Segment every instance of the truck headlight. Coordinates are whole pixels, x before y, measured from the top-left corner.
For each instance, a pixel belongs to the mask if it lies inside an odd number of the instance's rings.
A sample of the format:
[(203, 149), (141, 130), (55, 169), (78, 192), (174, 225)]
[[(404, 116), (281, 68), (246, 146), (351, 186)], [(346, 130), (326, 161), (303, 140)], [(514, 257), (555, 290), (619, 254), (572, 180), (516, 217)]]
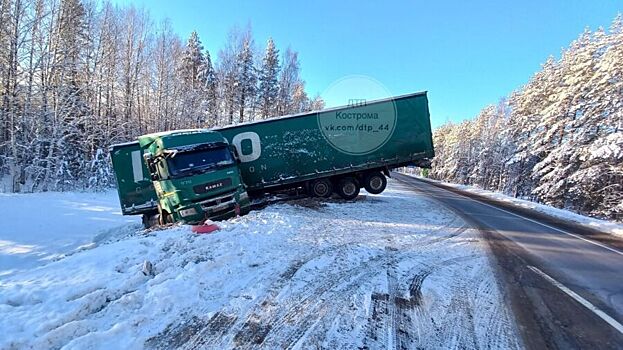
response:
[(179, 211), (180, 216), (185, 217), (195, 215), (197, 214), (197, 212), (195, 208), (187, 208), (189, 209), (184, 209)]
[(245, 190), (245, 192), (241, 193), (239, 198), (241, 199), (239, 200), (245, 201), (243, 200), (248, 200), (249, 198), (248, 194)]

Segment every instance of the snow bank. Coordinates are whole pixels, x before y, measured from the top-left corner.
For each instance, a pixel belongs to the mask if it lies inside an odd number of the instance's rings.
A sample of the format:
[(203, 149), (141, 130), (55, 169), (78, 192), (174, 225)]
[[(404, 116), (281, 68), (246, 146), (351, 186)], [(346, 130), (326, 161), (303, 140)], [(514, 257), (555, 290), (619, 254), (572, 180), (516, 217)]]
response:
[(222, 230), (210, 235), (195, 235), (185, 226), (150, 232), (135, 231), (132, 226), (124, 227), (93, 249), (81, 251), (36, 269), (0, 279), (0, 349), (55, 348), (73, 349), (96, 348), (250, 348), (259, 345), (265, 348), (393, 348), (518, 348), (516, 333), (490, 268), (484, 241), (453, 213), (391, 181), (389, 189), (383, 195), (366, 197), (355, 202), (302, 200), (276, 205), (221, 223)]
[[(525, 208), (531, 209), (557, 218), (566, 220), (593, 228), (602, 232), (623, 237), (623, 224), (615, 222), (593, 218), (581, 215), (567, 210), (555, 208), (550, 206), (508, 196), (501, 193), (485, 190), (472, 186), (462, 185), (440, 181), (432, 179), (426, 178), (427, 181), (437, 182), (441, 184), (459, 189), (464, 191), (481, 195), (504, 202), (513, 204)], [(418, 177), (411, 174), (405, 173), (406, 175)]]
[(0, 193), (0, 209), (2, 207), (3, 223), (0, 227), (0, 276), (13, 274), (26, 269), (31, 269), (53, 260), (58, 259), (79, 249), (87, 249), (94, 246), (96, 238), (112, 234), (129, 224), (139, 224), (141, 220), (136, 217), (125, 217), (121, 215), (117, 194), (114, 190), (101, 193), (64, 193), (54, 192), (27, 194), (10, 194)]

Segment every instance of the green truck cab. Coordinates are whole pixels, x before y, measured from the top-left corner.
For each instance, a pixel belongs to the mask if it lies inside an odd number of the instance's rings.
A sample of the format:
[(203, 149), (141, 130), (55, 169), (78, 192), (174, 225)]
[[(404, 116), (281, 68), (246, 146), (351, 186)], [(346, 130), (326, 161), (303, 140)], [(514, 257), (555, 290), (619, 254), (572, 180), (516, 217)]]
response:
[(191, 224), (203, 223), (207, 219), (220, 220), (248, 212), (250, 201), (244, 184), (241, 179), (237, 156), (235, 150), (219, 132), (202, 129), (196, 130), (182, 130), (157, 133), (140, 136), (138, 140), (140, 147), (144, 152), (143, 156), (158, 199), (157, 208), (161, 224), (180, 222)]

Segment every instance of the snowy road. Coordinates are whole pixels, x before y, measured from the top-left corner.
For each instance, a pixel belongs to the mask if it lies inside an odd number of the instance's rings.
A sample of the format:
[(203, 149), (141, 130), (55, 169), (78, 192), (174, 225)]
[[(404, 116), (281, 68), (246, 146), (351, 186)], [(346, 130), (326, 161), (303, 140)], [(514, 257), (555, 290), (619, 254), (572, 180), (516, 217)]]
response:
[(420, 180), (400, 174), (394, 176), (420, 193), (431, 197), (465, 217), (471, 227), (479, 228), (489, 241), (494, 252), (511, 298), (514, 313), (522, 330), (528, 348), (621, 348), (623, 344), (623, 299), (623, 251), (566, 229), (562, 229), (473, 199)]
[[(487, 245), (478, 232), (450, 210), (394, 181), (390, 181), (388, 190), (379, 196), (362, 196), (354, 202), (303, 200), (271, 206), (243, 217), (222, 223), (222, 230), (212, 235), (193, 235), (186, 226), (141, 234), (128, 226), (98, 245), (31, 271), (0, 278), (0, 348), (205, 348), (397, 348), (520, 348), (520, 344), (510, 312), (500, 293), (490, 262)], [(146, 259), (153, 268), (144, 268)]]

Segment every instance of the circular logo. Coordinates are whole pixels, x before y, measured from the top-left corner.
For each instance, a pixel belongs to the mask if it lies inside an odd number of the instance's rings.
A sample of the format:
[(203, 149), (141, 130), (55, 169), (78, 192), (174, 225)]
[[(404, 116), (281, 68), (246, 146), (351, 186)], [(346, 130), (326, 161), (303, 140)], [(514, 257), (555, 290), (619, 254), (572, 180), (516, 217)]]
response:
[(387, 90), (377, 81), (369, 77), (363, 76), (350, 76), (341, 79), (334, 83), (323, 95), (333, 98), (338, 95), (346, 95), (346, 106), (326, 110), (318, 114), (318, 125), (326, 140), (336, 149), (344, 153), (356, 155), (363, 155), (375, 151), (386, 143), (391, 137), (394, 131), (396, 123), (396, 109), (394, 101), (390, 99), (374, 102), (370, 100), (391, 96)]

